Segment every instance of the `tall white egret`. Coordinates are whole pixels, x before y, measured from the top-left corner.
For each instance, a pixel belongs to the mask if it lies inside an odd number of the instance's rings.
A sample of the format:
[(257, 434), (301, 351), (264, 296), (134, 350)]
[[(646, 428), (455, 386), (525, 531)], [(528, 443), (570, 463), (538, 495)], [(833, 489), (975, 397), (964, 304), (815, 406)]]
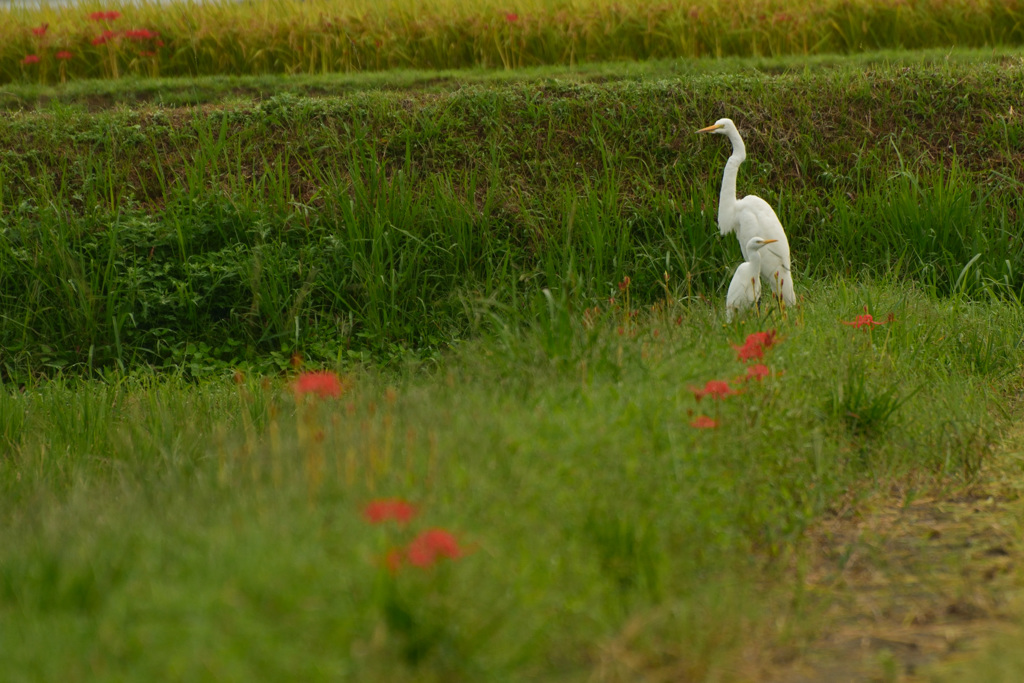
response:
[(728, 290), (726, 302), (726, 316), (727, 322), (731, 322), (735, 314), (742, 314), (755, 305), (760, 297), (761, 289), (760, 277), (762, 264), (761, 251), (766, 245), (777, 243), (776, 239), (765, 239), (755, 236), (745, 244), (746, 261), (737, 267)]
[(769, 283), (776, 296), (781, 296), (787, 305), (794, 306), (796, 302), (788, 241), (782, 225), (771, 206), (765, 200), (753, 195), (748, 195), (738, 200), (736, 196), (736, 181), (739, 168), (746, 156), (744, 143), (733, 121), (724, 117), (711, 125), (696, 132), (722, 134), (728, 137), (732, 145), (732, 153), (726, 163), (720, 195), (718, 222), (721, 235), (736, 233), (744, 258), (750, 261), (747, 246), (753, 237), (760, 237), (774, 241), (776, 245), (761, 254), (760, 273)]

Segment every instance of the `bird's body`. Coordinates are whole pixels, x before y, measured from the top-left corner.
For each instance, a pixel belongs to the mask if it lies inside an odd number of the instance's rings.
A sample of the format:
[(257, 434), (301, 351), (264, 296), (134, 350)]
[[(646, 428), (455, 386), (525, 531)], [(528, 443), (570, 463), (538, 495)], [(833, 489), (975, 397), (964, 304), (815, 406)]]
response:
[(736, 199), (736, 181), (739, 168), (746, 156), (744, 143), (733, 122), (726, 118), (697, 132), (711, 132), (727, 135), (732, 145), (732, 153), (726, 163), (720, 195), (718, 222), (722, 236), (733, 232), (737, 236), (744, 258), (750, 260), (747, 246), (755, 236), (774, 241), (775, 246), (760, 255), (760, 275), (767, 280), (776, 296), (780, 296), (787, 305), (793, 306), (796, 302), (794, 290), (788, 241), (782, 225), (771, 206), (762, 198), (752, 195)]
[(728, 290), (726, 302), (726, 322), (731, 322), (734, 315), (744, 313), (759, 301), (761, 290), (760, 278), (762, 265), (761, 251), (766, 245), (778, 243), (773, 239), (764, 239), (758, 236), (753, 236), (744, 246), (745, 262), (737, 267)]

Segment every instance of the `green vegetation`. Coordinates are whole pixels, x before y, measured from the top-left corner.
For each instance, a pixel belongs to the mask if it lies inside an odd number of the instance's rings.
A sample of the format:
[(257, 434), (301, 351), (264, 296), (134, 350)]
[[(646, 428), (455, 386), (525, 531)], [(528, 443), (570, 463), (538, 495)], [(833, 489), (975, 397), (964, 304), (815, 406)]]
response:
[(1012, 47), (1024, 45), (1024, 14), (1017, 2), (1004, 0), (918, 0), (914, 2), (883, 0), (761, 0), (723, 4), (707, 0), (673, 3), (638, 0), (484, 0), (478, 2), (398, 0), (277, 0), (270, 2), (138, 2), (119, 6), (85, 6), (0, 9), (0, 83), (19, 81), (52, 83), (83, 78), (133, 76), (172, 76), (325, 73), (387, 70), (397, 68), (448, 69), (477, 67), (510, 69), (549, 64), (570, 65), (594, 61), (741, 56), (807, 55), (893, 49)]
[[(749, 679), (781, 648), (799, 649), (808, 637), (806, 615), (823, 607), (794, 574), (806, 528), (820, 516), (898, 478), (911, 493), (934, 477), (963, 482), (981, 467), (1001, 420), (999, 390), (1018, 366), (1022, 314), (1018, 305), (935, 298), (914, 285), (805, 282), (803, 309), (778, 325), (778, 342), (761, 358), (770, 375), (747, 382), (734, 348), (755, 327), (722, 329), (716, 305), (662, 299), (656, 309), (629, 315), (629, 291), (582, 317), (552, 295), (526, 329), (509, 326), (489, 340), (464, 345), (436, 371), (354, 372), (338, 399), (295, 396), (287, 385), (253, 376), (192, 384), (171, 376), (124, 378), (112, 382), (56, 381), (0, 396), (0, 433), (7, 455), (0, 462), (0, 619), (17, 626), (0, 631), (8, 680), (146, 680), (169, 675), (196, 680), (271, 680), (298, 675), (307, 680), (634, 680), (647, 674), (676, 680)], [(388, 550), (431, 527), (451, 531), (466, 554), (429, 569), (404, 565), (393, 575), (383, 566)], [(360, 514), (370, 499), (405, 497), (421, 508), (409, 527), (370, 525)], [(724, 379), (743, 393), (696, 402), (693, 390), (711, 379)], [(872, 329), (847, 326), (866, 306), (885, 323)], [(689, 426), (701, 413), (718, 420), (717, 430)]]
[(753, 58), (713, 58), (648, 60), (641, 62), (592, 62), (571, 66), (544, 66), (505, 70), (482, 69), (438, 70), (395, 69), (377, 72), (242, 76), (219, 75), (195, 77), (158, 78), (82, 79), (55, 86), (22, 81), (6, 85), (0, 93), (0, 109), (15, 111), (58, 103), (82, 106), (91, 111), (122, 105), (139, 106), (148, 103), (168, 107), (224, 103), (236, 104), (286, 93), (311, 97), (340, 96), (358, 92), (379, 90), (424, 93), (452, 92), (468, 85), (488, 86), (520, 83), (544, 85), (551, 79), (566, 83), (669, 80), (709, 76), (798, 75), (821, 71), (844, 71), (928, 67), (941, 70), (951, 64), (958, 67), (1020, 64), (1021, 54), (1018, 49), (955, 50), (877, 51), (847, 55), (788, 56)]
[[(185, 680), (518, 681), (752, 680), (813, 644), (830, 598), (803, 574), (829, 562), (840, 574), (856, 542), (815, 557), (822, 519), (856, 518), (862, 501), (893, 490), (904, 503), (974, 483), (1015, 416), (1024, 323), (1023, 119), (1024, 63), (1012, 53), (956, 52), (801, 58), (676, 61), (510, 71), (102, 81), (4, 87), (0, 132), (0, 599), (0, 680)], [(738, 190), (770, 200), (788, 229), (800, 306), (724, 327), (724, 293), (739, 258), (738, 244), (714, 224), (727, 143), (692, 134), (723, 115), (735, 119), (748, 144)], [(366, 504), (398, 498), (418, 506), (413, 520), (371, 524)], [(756, 331), (775, 333), (762, 357), (742, 362), (736, 349)], [(433, 528), (446, 558), (423, 560), (414, 537)], [(319, 377), (325, 397), (300, 389)]]
[(649, 303), (661, 295), (664, 273), (684, 295), (720, 297), (734, 266), (735, 239), (720, 239), (713, 221), (726, 146), (692, 133), (722, 115), (733, 115), (746, 135), (750, 157), (740, 173), (740, 193), (759, 193), (775, 205), (788, 230), (800, 279), (869, 272), (912, 278), (936, 293), (1017, 298), (1022, 288), (1021, 119), (1014, 111), (1024, 74), (1017, 63), (980, 63), (972, 56), (935, 65), (821, 68), (808, 72), (593, 83), (497, 83), (415, 94), (374, 90), (329, 99), (282, 95), (209, 109), (150, 108), (92, 113), (59, 104), (0, 118), (0, 327), (3, 375), (16, 380), (38, 372), (183, 365), (197, 373), (244, 361), (284, 368), (293, 352), (324, 362), (435, 351), (480, 329), (494, 306), (519, 311), (545, 287), (582, 309), (608, 297), (625, 275), (632, 277), (636, 302)]

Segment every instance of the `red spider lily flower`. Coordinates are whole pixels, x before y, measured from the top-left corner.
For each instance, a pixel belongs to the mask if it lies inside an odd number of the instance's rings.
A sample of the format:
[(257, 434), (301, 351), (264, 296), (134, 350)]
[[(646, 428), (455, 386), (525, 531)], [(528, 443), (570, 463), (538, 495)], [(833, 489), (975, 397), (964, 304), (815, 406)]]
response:
[(771, 330), (767, 332), (756, 332), (752, 333), (746, 338), (745, 343), (750, 344), (760, 344), (765, 350), (769, 349), (777, 343), (776, 330)]
[(399, 499), (382, 499), (369, 502), (363, 510), (363, 517), (371, 524), (378, 524), (391, 520), (404, 524), (411, 520), (418, 513), (418, 508), (409, 502)]
[(727, 396), (738, 393), (740, 393), (730, 388), (727, 382), (722, 380), (710, 380), (705, 384), (704, 388), (690, 387), (690, 391), (694, 393), (695, 398), (698, 402), (706, 396), (710, 396), (712, 399), (719, 400), (723, 399)]
[(776, 331), (772, 330), (767, 332), (755, 332), (747, 336), (745, 343), (741, 346), (732, 345), (737, 352), (737, 358), (742, 362), (763, 358), (765, 351), (773, 346), (777, 343)]
[(700, 415), (690, 422), (690, 426), (699, 429), (716, 429), (719, 425), (719, 421), (704, 415)]
[[(841, 321), (845, 325), (852, 326), (861, 329), (865, 328), (871, 329), (875, 326), (882, 325), (886, 321), (876, 321), (871, 314), (867, 312), (867, 305), (864, 306), (865, 314), (857, 316), (857, 318), (853, 321)], [(888, 319), (891, 321), (892, 318)]]
[(90, 13), (89, 18), (94, 21), (111, 21), (119, 19), (122, 15), (119, 11), (112, 11), (104, 12), (99, 12)]
[(762, 364), (755, 364), (757, 365), (748, 366), (744, 380), (748, 380), (753, 379), (757, 381), (760, 381), (765, 378), (770, 376), (770, 369), (766, 366)]
[(91, 41), (91, 44), (95, 46), (103, 45), (118, 35), (117, 33), (111, 30), (104, 30), (103, 33), (98, 36)]
[(314, 393), (321, 398), (331, 397), (336, 398), (341, 396), (343, 389), (341, 381), (335, 373), (327, 371), (313, 371), (300, 374), (294, 385), (296, 393), (301, 394)]
[(69, 51), (63, 50), (55, 53), (55, 58), (59, 60), (69, 60), (73, 58), (73, 53)]
[(146, 58), (154, 57), (156, 56), (156, 52), (152, 51), (141, 51), (137, 54), (141, 57)]
[(412, 541), (407, 550), (407, 556), (410, 563), (415, 566), (425, 568), (432, 566), (440, 559), (444, 558), (457, 559), (464, 554), (457, 541), (451, 533), (443, 529), (431, 529), (423, 532)]
[(35, 54), (29, 54), (24, 57), (21, 61), (21, 65), (26, 65), (35, 64), (40, 62), (40, 57)]
[(506, 13), (505, 18), (506, 22), (511, 23), (516, 23), (519, 19), (518, 14), (514, 13)]
[(853, 321), (842, 321), (843, 325), (853, 326), (859, 328), (871, 328), (885, 323), (882, 321), (874, 321), (872, 314), (863, 314), (865, 315), (860, 315)]
[(48, 23), (44, 23), (39, 26), (31, 29), (31, 30), (34, 35), (41, 37), (45, 35), (48, 29)]
[(160, 40), (156, 40), (154, 44), (155, 44), (156, 47), (164, 47), (165, 45), (164, 41)]
[(159, 34), (156, 32), (144, 29), (137, 29), (127, 30), (123, 33), (128, 39), (139, 42), (156, 38)]
[(748, 342), (740, 346), (733, 345), (733, 347), (737, 353), (737, 359), (742, 362), (747, 362), (751, 360), (761, 359), (764, 355), (764, 348), (762, 345)]

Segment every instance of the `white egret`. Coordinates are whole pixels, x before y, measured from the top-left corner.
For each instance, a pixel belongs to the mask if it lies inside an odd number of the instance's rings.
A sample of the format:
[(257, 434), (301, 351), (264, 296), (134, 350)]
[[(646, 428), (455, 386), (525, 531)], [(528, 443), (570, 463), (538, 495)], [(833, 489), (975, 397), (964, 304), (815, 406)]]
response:
[(776, 296), (781, 296), (787, 305), (794, 306), (796, 302), (788, 241), (782, 225), (771, 206), (765, 200), (753, 195), (748, 195), (738, 200), (736, 196), (736, 181), (739, 168), (746, 156), (744, 143), (732, 119), (724, 118), (698, 131), (722, 134), (728, 137), (732, 145), (732, 153), (726, 163), (720, 195), (718, 222), (721, 235), (736, 233), (744, 258), (750, 261), (747, 246), (754, 236), (772, 240), (777, 245), (761, 254), (760, 273), (767, 280)]
[(765, 239), (755, 236), (745, 244), (746, 261), (737, 267), (728, 290), (726, 302), (726, 316), (727, 322), (731, 322), (734, 314), (742, 314), (755, 305), (760, 297), (761, 289), (760, 277), (762, 264), (761, 251), (766, 245), (777, 243), (775, 239)]

